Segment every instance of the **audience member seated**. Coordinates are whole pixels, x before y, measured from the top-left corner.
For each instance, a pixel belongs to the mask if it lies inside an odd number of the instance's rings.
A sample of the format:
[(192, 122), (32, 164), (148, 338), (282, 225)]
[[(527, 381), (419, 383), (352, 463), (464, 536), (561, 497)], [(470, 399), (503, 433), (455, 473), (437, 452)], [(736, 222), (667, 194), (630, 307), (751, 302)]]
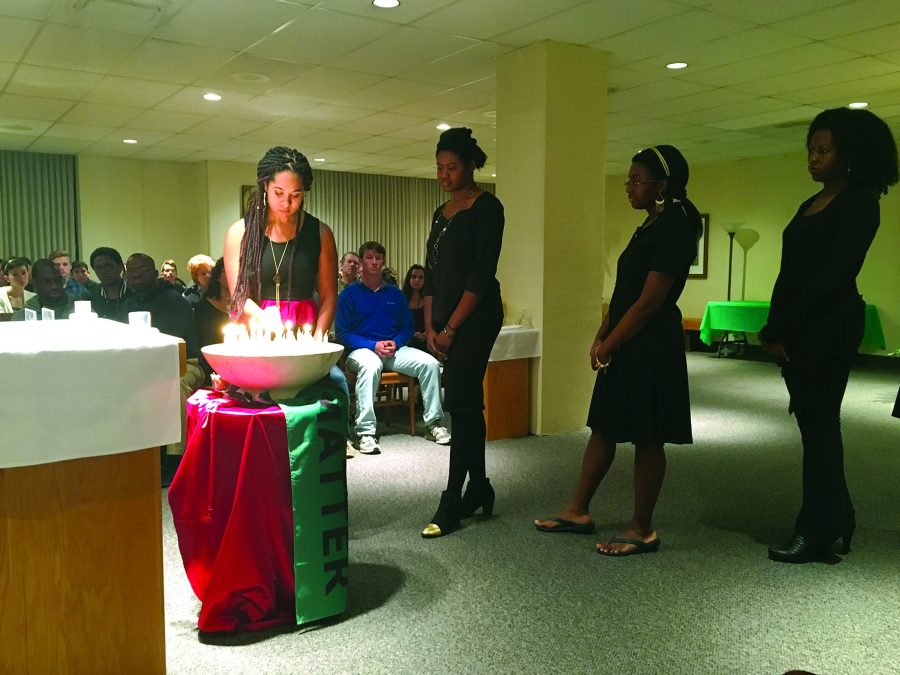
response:
[(11, 318), (18, 319), (22, 318), (24, 308), (28, 300), (35, 297), (35, 293), (29, 291), (24, 287), (29, 283), (30, 273), (29, 264), (25, 258), (17, 257), (9, 260), (2, 267), (9, 284), (0, 288), (0, 315), (10, 315), (3, 318)]
[(359, 272), (359, 258), (355, 251), (348, 251), (342, 257), (340, 261), (338, 281), (338, 291), (339, 293), (348, 285), (358, 280)]
[(90, 254), (90, 264), (100, 281), (89, 293), (93, 311), (101, 318), (116, 319), (125, 300), (133, 294), (123, 277), (124, 267), (120, 253), (116, 249), (109, 247), (99, 247)]
[(38, 259), (32, 267), (32, 280), (36, 295), (25, 302), (25, 308), (34, 310), (37, 314), (38, 321), (42, 319), (42, 309), (46, 308), (54, 311), (56, 320), (68, 318), (74, 311), (75, 297), (63, 290), (64, 281), (57, 267), (50, 259)]
[(88, 291), (88, 297), (93, 288), (94, 288), (100, 285), (98, 283), (89, 277), (88, 264), (80, 260), (73, 263), (71, 267), (71, 274), (75, 281)]
[(409, 269), (406, 275), (402, 289), (413, 317), (414, 327), (414, 334), (407, 345), (427, 352), (425, 329), (424, 308), (424, 296), (422, 291), (425, 278), (425, 270), (422, 265), (414, 264)]
[(177, 267), (174, 260), (170, 259), (166, 259), (161, 266), (159, 272), (159, 278), (168, 282), (175, 286), (180, 290), (185, 289), (185, 284), (177, 275)]
[(210, 281), (210, 276), (216, 262), (209, 256), (204, 254), (197, 254), (189, 259), (188, 263), (188, 267), (193, 283), (184, 290), (183, 294), (195, 308), (204, 296)]
[[(223, 329), (230, 322), (229, 311), (229, 306), (231, 298), (224, 269), (224, 259), (220, 258), (214, 264), (204, 295), (194, 309), (194, 320), (199, 350), (208, 345), (221, 343), (223, 339)], [(213, 371), (200, 350), (199, 355), (199, 364), (204, 372), (206, 384), (211, 384), (211, 375)]]
[(193, 311), (189, 302), (182, 296), (180, 291), (169, 282), (158, 278), (154, 260), (148, 255), (136, 252), (128, 258), (125, 265), (126, 279), (133, 294), (122, 303), (117, 320), (128, 323), (128, 313), (138, 311), (149, 311), (151, 316), (151, 325), (167, 335), (183, 339), (186, 345), (187, 369), (181, 380), (182, 443), (178, 446), (168, 446), (169, 455), (183, 455), (185, 408), (186, 399), (203, 383), (203, 373), (198, 362), (198, 351)]
[(416, 377), (419, 381), (423, 397), (425, 425), (429, 428), (425, 437), (441, 445), (450, 444), (450, 433), (442, 425), (443, 412), (440, 399), (440, 366), (436, 359), (428, 353), (405, 346), (413, 332), (413, 320), (406, 301), (400, 289), (383, 281), (382, 274), (385, 263), (385, 249), (380, 243), (371, 241), (364, 244), (359, 251), (362, 273), (358, 282), (349, 285), (340, 293), (335, 324), (338, 341), (346, 347), (347, 367), (357, 375), (356, 390), (356, 418), (355, 431), (359, 440), (358, 449), (365, 454), (378, 454), (380, 449), (376, 435), (376, 420), (374, 410), (374, 400), (382, 372), (388, 370)]
[(396, 273), (394, 269), (390, 267), (385, 267), (382, 271), (382, 278), (384, 282), (395, 287), (398, 286), (398, 281)]
[(0, 287), (3, 287), (9, 285), (8, 277), (5, 272), (6, 263), (11, 259), (6, 257), (0, 257)]
[(71, 295), (77, 300), (88, 299), (88, 291), (71, 276), (71, 256), (66, 250), (58, 249), (53, 251), (48, 255), (48, 259), (55, 265), (61, 276), (63, 281), (63, 290)]

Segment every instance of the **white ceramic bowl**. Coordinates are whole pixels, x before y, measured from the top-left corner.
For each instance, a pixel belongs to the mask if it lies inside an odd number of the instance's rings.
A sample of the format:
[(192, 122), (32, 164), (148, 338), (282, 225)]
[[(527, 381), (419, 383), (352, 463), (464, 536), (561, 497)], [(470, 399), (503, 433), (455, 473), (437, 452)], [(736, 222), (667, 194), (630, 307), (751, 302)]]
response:
[(203, 347), (202, 351), (213, 370), (230, 383), (257, 395), (267, 389), (273, 399), (293, 398), (299, 391), (323, 378), (339, 358), (343, 350), (341, 345), (333, 343), (318, 343), (313, 346), (284, 344), (267, 349), (247, 347), (240, 343), (220, 343)]

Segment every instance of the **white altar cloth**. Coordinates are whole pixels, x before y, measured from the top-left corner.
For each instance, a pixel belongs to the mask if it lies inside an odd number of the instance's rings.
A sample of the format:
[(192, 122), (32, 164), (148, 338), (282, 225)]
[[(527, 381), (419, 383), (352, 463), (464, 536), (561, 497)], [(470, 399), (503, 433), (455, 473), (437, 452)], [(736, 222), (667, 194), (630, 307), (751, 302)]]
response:
[(34, 465), (84, 457), (108, 455), (179, 442), (181, 436), (178, 340), (151, 329), (138, 328), (106, 319), (0, 323), (0, 468)]
[(493, 346), (489, 359), (490, 362), (539, 357), (541, 354), (540, 331), (536, 329), (523, 328), (519, 326), (503, 326)]

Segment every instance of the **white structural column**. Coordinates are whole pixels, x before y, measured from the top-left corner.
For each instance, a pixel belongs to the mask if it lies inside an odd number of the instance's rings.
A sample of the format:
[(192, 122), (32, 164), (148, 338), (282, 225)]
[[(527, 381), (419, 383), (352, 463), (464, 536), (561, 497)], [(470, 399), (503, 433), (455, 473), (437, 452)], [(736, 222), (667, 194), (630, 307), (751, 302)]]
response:
[(542, 357), (531, 362), (531, 431), (541, 435), (583, 429), (594, 380), (587, 355), (601, 317), (604, 250), (602, 233), (605, 195), (605, 150), (608, 53), (556, 42), (541, 42), (503, 56), (498, 63), (497, 189), (505, 207), (506, 225), (499, 274), (509, 319), (513, 320), (525, 312), (542, 332)]

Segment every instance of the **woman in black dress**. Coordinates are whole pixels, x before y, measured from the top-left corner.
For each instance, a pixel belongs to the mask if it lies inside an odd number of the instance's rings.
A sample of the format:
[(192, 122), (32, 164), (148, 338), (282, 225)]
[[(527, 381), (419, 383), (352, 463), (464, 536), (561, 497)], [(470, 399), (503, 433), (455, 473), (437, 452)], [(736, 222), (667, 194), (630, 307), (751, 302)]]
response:
[(579, 481), (572, 499), (556, 517), (534, 521), (538, 530), (555, 533), (568, 532), (591, 534), (595, 528), (589, 513), (589, 503), (615, 457), (617, 443), (629, 442), (635, 445), (635, 500), (633, 516), (627, 527), (615, 537), (597, 544), (598, 554), (620, 556), (657, 551), (661, 542), (652, 525), (652, 517), (665, 472), (666, 462), (664, 443), (687, 444), (692, 442), (689, 396), (681, 314), (676, 304), (697, 251), (697, 244), (702, 225), (699, 211), (687, 197), (688, 165), (681, 153), (671, 145), (660, 145), (643, 150), (633, 157), (625, 187), (632, 208), (648, 213), (619, 258), (615, 286), (608, 313), (601, 323), (589, 355), (592, 368), (598, 371), (587, 423), (592, 432), (585, 451)]
[[(224, 258), (219, 258), (212, 267), (204, 294), (194, 308), (194, 320), (197, 339), (198, 349), (209, 345), (223, 342), (224, 327), (230, 322), (229, 310), (231, 295), (229, 291), (224, 268)], [(211, 376), (214, 371), (201, 351), (199, 358), (200, 365), (205, 374), (205, 382), (208, 386), (211, 382)]]
[(840, 425), (840, 409), (853, 359), (864, 335), (865, 307), (855, 281), (880, 222), (879, 199), (898, 179), (897, 148), (888, 125), (869, 111), (840, 108), (823, 111), (812, 122), (807, 133), (808, 167), (813, 180), (824, 185), (821, 191), (804, 202), (784, 231), (781, 267), (773, 291), (768, 321), (758, 335), (764, 348), (778, 359), (790, 398), (790, 411), (795, 415), (801, 434), (803, 449), (803, 500), (791, 539), (782, 547), (769, 549), (769, 558), (780, 562), (799, 563), (826, 560), (831, 554), (832, 544), (841, 537), (843, 553), (848, 553), (855, 528), (855, 513), (846, 483)]
[[(461, 518), (469, 517), (480, 508), (485, 516), (492, 513), (495, 495), (486, 473), (484, 402), (482, 383), (491, 349), (501, 327), (503, 316), (500, 288), (496, 275), (504, 225), (503, 206), (495, 196), (479, 189), (474, 180), (474, 171), (484, 166), (487, 157), (467, 128), (454, 128), (441, 134), (436, 150), (437, 177), (442, 189), (451, 198), (435, 211), (426, 250), (426, 276), (424, 292), (425, 331), (428, 348), (444, 365), (445, 409), (452, 414), (453, 435), (450, 454), (448, 482), (436, 513), (421, 534), (427, 538), (444, 536), (459, 527)], [(467, 475), (469, 480), (464, 497), (461, 493)]]

